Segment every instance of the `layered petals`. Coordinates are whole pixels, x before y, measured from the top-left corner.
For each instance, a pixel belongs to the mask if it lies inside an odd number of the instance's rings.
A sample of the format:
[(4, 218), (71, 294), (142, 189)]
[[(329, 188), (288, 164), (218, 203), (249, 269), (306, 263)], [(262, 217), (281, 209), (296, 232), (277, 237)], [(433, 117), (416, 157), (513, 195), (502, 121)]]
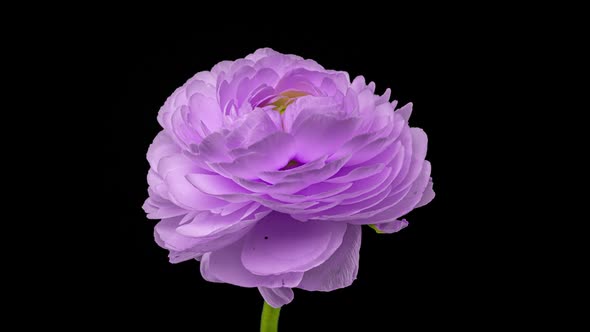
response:
[(170, 252), (170, 261), (175, 263), (194, 258), (200, 260), (202, 277), (212, 282), (223, 282), (245, 287), (256, 287), (270, 306), (279, 307), (293, 300), (293, 287), (313, 291), (328, 291), (349, 286), (357, 277), (362, 225), (372, 225), (382, 233), (395, 233), (409, 225), (403, 217), (413, 209), (426, 205), (435, 197), (430, 164), (426, 159), (428, 139), (423, 129), (409, 127), (413, 104), (397, 108), (397, 101), (390, 102), (391, 90), (387, 89), (383, 95), (375, 95), (376, 85), (360, 75), (351, 81), (348, 73), (325, 69), (315, 61), (262, 48), (240, 60), (220, 62), (209, 71), (199, 72), (171, 94), (158, 113), (158, 121), (162, 127), (147, 151), (149, 196), (142, 206), (150, 219), (162, 219), (155, 227), (154, 235), (157, 243)]

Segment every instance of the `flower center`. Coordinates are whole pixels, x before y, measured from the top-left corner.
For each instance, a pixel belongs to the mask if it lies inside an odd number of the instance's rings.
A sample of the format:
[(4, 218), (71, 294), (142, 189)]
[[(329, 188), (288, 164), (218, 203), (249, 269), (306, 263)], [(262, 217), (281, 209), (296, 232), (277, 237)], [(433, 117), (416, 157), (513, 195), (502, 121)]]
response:
[(292, 169), (298, 167), (302, 165), (302, 163), (297, 160), (293, 159), (292, 159), (283, 167), (279, 170), (287, 170)]
[(276, 97), (273, 102), (268, 104), (274, 106), (273, 110), (277, 111), (281, 114), (283, 114), (288, 106), (294, 102), (297, 98), (308, 95), (309, 93), (293, 90), (283, 92)]

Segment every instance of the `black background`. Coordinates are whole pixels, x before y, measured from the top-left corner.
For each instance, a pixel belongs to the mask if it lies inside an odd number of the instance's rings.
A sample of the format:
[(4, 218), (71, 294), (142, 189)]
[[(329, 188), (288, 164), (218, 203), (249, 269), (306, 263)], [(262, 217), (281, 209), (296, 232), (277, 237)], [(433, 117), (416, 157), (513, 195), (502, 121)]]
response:
[(102, 243), (90, 250), (94, 257), (84, 271), (86, 277), (80, 287), (85, 301), (98, 303), (106, 299), (108, 304), (97, 309), (95, 323), (110, 326), (114, 323), (132, 326), (140, 321), (166, 326), (171, 330), (178, 325), (186, 325), (190, 331), (228, 330), (254, 331), (258, 329), (262, 299), (257, 290), (206, 282), (200, 277), (198, 261), (169, 264), (166, 250), (159, 248), (153, 240), (154, 221), (147, 219), (141, 207), (147, 196), (146, 175), (149, 167), (145, 157), (148, 146), (160, 129), (156, 119), (157, 112), (168, 96), (198, 71), (208, 70), (219, 61), (238, 59), (262, 46), (316, 60), (326, 68), (348, 71), (352, 79), (359, 74), (376, 83), (378, 94), (389, 87), (400, 105), (413, 101), (414, 109), (410, 124), (424, 129), (430, 138), (427, 159), (431, 161), (436, 197), (434, 201), (408, 215), (409, 227), (393, 235), (378, 235), (368, 228), (364, 228), (358, 279), (350, 287), (328, 293), (295, 290), (295, 300), (281, 312), (281, 331), (329, 331), (361, 326), (363, 331), (398, 330), (402, 325), (476, 328), (472, 322), (490, 320), (489, 302), (497, 296), (498, 281), (506, 271), (491, 268), (498, 254), (486, 249), (494, 223), (494, 211), (482, 207), (478, 191), (495, 181), (492, 176), (481, 178), (479, 165), (493, 163), (473, 149), (474, 141), (482, 140), (478, 150), (487, 149), (481, 133), (491, 126), (486, 113), (490, 112), (489, 100), (482, 95), (482, 82), (495, 70), (494, 63), (483, 59), (482, 55), (501, 57), (502, 52), (490, 44), (470, 37), (463, 27), (449, 27), (419, 31), (403, 26), (381, 27), (375, 30), (360, 27), (354, 34), (345, 26), (332, 30), (260, 29), (231, 26), (209, 29), (200, 26), (183, 36), (154, 34), (137, 29), (114, 35), (97, 36), (92, 63), (85, 64), (97, 69), (97, 77), (104, 79), (97, 93), (102, 101), (98, 118), (105, 119), (104, 129), (108, 134), (101, 141), (104, 164), (99, 177), (103, 208), (98, 209), (100, 224), (92, 234)]

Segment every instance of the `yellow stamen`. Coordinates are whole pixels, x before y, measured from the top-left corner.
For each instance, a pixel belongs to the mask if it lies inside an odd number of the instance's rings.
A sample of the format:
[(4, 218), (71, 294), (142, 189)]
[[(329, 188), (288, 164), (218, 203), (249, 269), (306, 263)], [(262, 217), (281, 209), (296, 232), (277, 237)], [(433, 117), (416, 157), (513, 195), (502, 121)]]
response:
[(274, 110), (280, 112), (278, 113), (283, 114), (289, 105), (293, 103), (297, 98), (308, 95), (308, 93), (300, 91), (290, 90), (291, 91), (286, 91), (280, 94), (278, 98), (269, 105), (274, 105)]

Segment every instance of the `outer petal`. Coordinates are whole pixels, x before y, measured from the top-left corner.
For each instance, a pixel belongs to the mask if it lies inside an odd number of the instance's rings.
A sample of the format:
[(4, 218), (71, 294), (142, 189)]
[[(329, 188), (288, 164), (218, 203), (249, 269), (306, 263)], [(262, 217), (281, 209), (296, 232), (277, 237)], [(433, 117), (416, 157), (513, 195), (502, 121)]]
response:
[(278, 308), (282, 306), (291, 302), (294, 298), (294, 294), (291, 288), (284, 287), (276, 288), (258, 287), (259, 291), (267, 303), (274, 308)]
[(227, 204), (227, 202), (222, 201), (211, 196), (203, 193), (193, 186), (185, 177), (186, 174), (204, 172), (204, 170), (200, 169), (193, 161), (182, 154), (175, 154), (161, 159), (158, 164), (158, 174), (163, 178), (168, 190), (168, 195), (170, 200), (177, 205), (187, 210), (206, 210), (222, 206)]
[(395, 112), (401, 116), (407, 121), (408, 121), (412, 113), (412, 109), (413, 105), (411, 102), (409, 103), (397, 110)]
[(355, 225), (348, 225), (342, 244), (334, 254), (325, 262), (319, 266), (309, 271), (305, 272), (303, 279), (298, 287), (310, 291), (330, 291), (349, 286), (356, 278), (358, 272), (359, 254), (361, 242), (361, 226)]
[(186, 175), (186, 179), (196, 188), (202, 193), (214, 196), (219, 195), (241, 193), (247, 193), (249, 192), (240, 186), (239, 186), (233, 181), (218, 175), (200, 174), (196, 173)]
[[(205, 134), (218, 130), (221, 126), (223, 121), (221, 112), (219, 106), (213, 98), (205, 96), (199, 93), (196, 93), (190, 97), (189, 104), (191, 112), (190, 111), (188, 119), (193, 127)], [(205, 131), (202, 130), (204, 126)]]
[(202, 259), (201, 272), (204, 279), (214, 282), (223, 282), (245, 287), (266, 287), (270, 288), (285, 287), (295, 287), (300, 283), (303, 273), (295, 272), (263, 276), (254, 274), (248, 271), (243, 265), (240, 258), (244, 241), (238, 241), (233, 244), (224, 248), (204, 255)]
[(149, 147), (147, 154), (147, 159), (150, 165), (153, 170), (158, 170), (158, 164), (161, 159), (177, 153), (181, 150), (168, 135), (163, 131), (159, 132), (153, 142)]
[(203, 193), (192, 185), (186, 178), (182, 172), (170, 172), (167, 176), (165, 180), (168, 186), (170, 199), (176, 204), (188, 210), (207, 210), (213, 208), (217, 208), (225, 205), (228, 203)]
[(391, 209), (384, 213), (379, 214), (374, 216), (376, 218), (382, 218), (388, 214), (391, 219), (396, 219), (408, 213), (417, 206), (417, 204), (421, 201), (424, 192), (428, 184), (429, 176), (431, 171), (431, 167), (429, 161), (424, 161), (420, 176), (412, 185), (408, 194)]
[(402, 192), (391, 195), (380, 203), (372, 208), (362, 212), (357, 215), (346, 218), (350, 223), (357, 224), (378, 224), (393, 221), (411, 211), (423, 197), (423, 193), (428, 183), (430, 172), (430, 163), (425, 160), (419, 177), (412, 185)]
[[(244, 220), (260, 207), (260, 205), (256, 203), (251, 203), (243, 207), (230, 214), (223, 216), (205, 211), (197, 213), (191, 222), (183, 224), (176, 229), (177, 232), (183, 235), (193, 237), (209, 237), (231, 229), (238, 229), (258, 220), (256, 217), (250, 217), (248, 221)], [(259, 218), (263, 216), (261, 214)]]
[(155, 226), (155, 230), (154, 234), (157, 242), (163, 247), (170, 250), (178, 251), (182, 251), (190, 249), (200, 242), (196, 239), (185, 236), (176, 232), (176, 228), (177, 228), (182, 218), (181, 216), (177, 217), (163, 219)]
[(144, 203), (142, 207), (147, 214), (148, 219), (160, 219), (167, 218), (184, 215), (188, 212), (181, 208), (166, 200), (161, 199), (155, 194), (151, 193), (152, 197), (149, 197)]
[(433, 183), (432, 178), (430, 178), (422, 197), (422, 198), (414, 208), (418, 208), (427, 204), (431, 202), (435, 196), (435, 192), (433, 190)]
[[(195, 257), (198, 257), (208, 252), (218, 250), (239, 240), (261, 219), (270, 212), (262, 207), (253, 212), (249, 210), (244, 213), (249, 215), (239, 218), (239, 214), (229, 215), (225, 217), (215, 216), (208, 212), (204, 212), (190, 213), (183, 217), (181, 216), (163, 219), (156, 225), (154, 234), (156, 242), (162, 247), (170, 250), (170, 257), (172, 264)], [(212, 230), (207, 224), (208, 220), (199, 220), (202, 216), (209, 217), (216, 221), (221, 220), (223, 221)], [(236, 219), (232, 222), (225, 219), (232, 218)], [(198, 223), (205, 223), (199, 227)], [(200, 236), (206, 233), (208, 236)]]
[(419, 128), (410, 128), (410, 132), (412, 139), (412, 154), (410, 163), (408, 164), (409, 168), (406, 174), (401, 175), (391, 184), (395, 188), (394, 192), (398, 192), (412, 184), (421, 173), (427, 150), (427, 136), (423, 130)]
[(324, 221), (312, 221), (304, 223), (293, 219), (290, 215), (273, 212), (258, 223), (245, 239), (244, 249), (241, 255), (242, 263), (252, 273), (260, 275), (274, 275), (289, 272), (304, 272), (325, 262), (336, 250), (341, 245), (347, 224)]
[(387, 233), (389, 234), (397, 232), (404, 228), (408, 226), (408, 222), (404, 219), (400, 220), (396, 220), (389, 222), (379, 224), (375, 225), (382, 233)]

